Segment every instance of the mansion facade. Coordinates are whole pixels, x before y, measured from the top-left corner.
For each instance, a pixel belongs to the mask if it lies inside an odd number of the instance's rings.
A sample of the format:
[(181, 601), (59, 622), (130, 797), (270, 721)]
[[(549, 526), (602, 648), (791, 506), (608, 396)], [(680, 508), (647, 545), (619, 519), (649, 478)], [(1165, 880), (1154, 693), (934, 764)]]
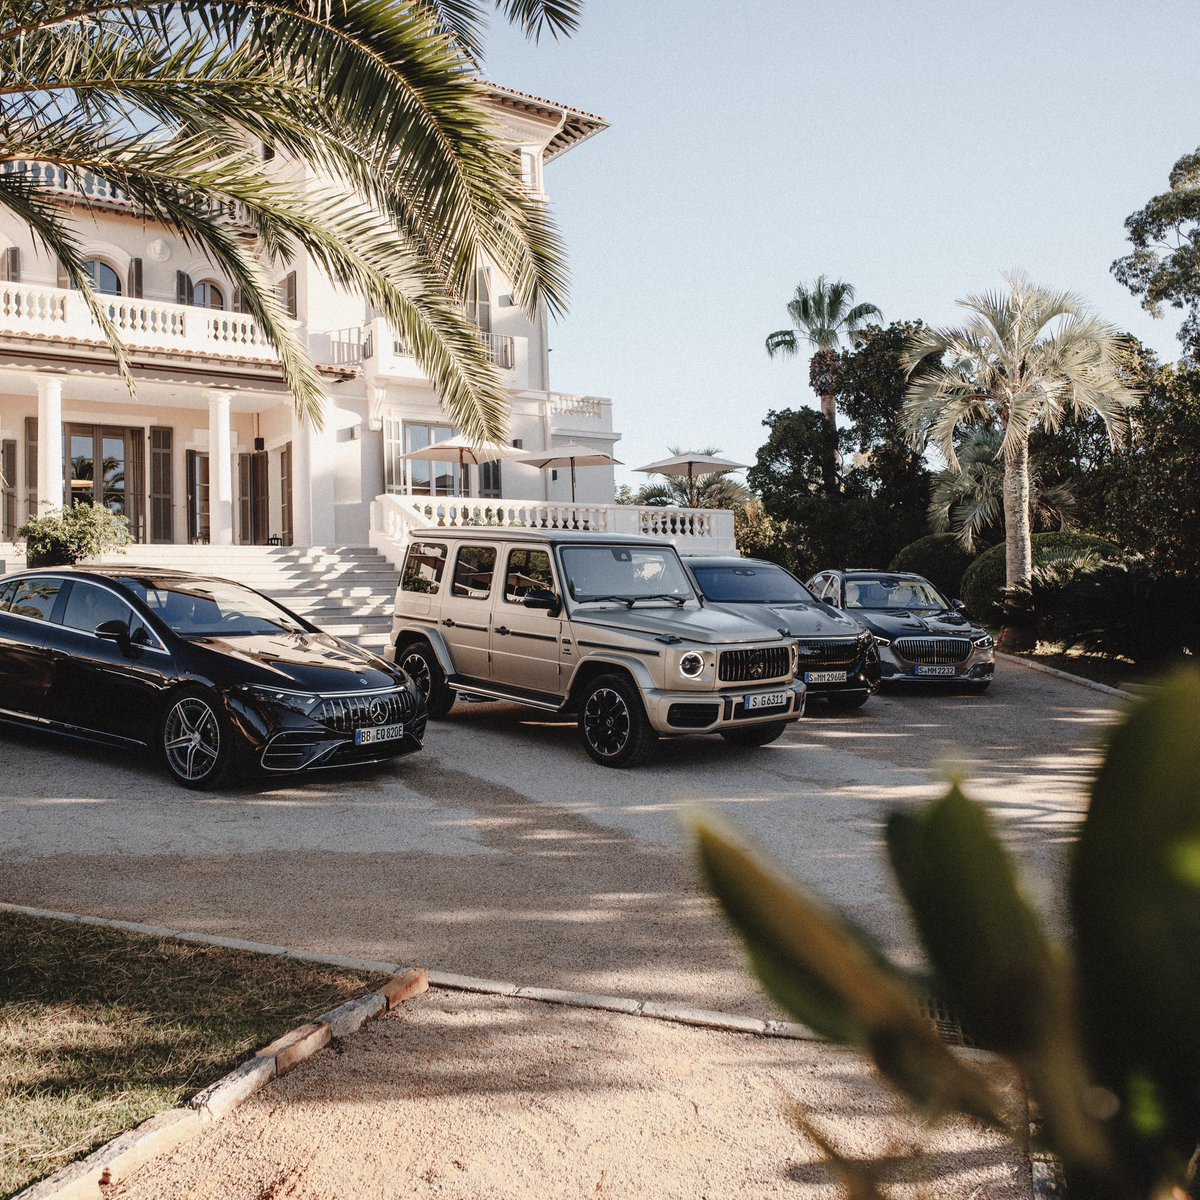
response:
[[(274, 351), (237, 303), (230, 283), (168, 227), (154, 225), (117, 191), (97, 179), (79, 189), (52, 167), (20, 164), (73, 212), (95, 285), (111, 299), (110, 312), (128, 350), (138, 387), (133, 397), (117, 374), (110, 348), (76, 292), (64, 284), (55, 261), (16, 217), (0, 214), (0, 542), (10, 542), (22, 521), (48, 506), (95, 501), (127, 516), (136, 543), (366, 545), (383, 502), (465, 496), (508, 503), (552, 504), (570, 501), (570, 478), (508, 460), (459, 473), (459, 466), (406, 461), (403, 455), (455, 434), (435, 392), (403, 341), (359, 299), (334, 286), (302, 253), (279, 269), (278, 286), (326, 384), (325, 423), (320, 431), (298, 421)], [(469, 309), (510, 393), (510, 437), (527, 452), (577, 442), (611, 454), (615, 441), (610, 400), (550, 391), (546, 314), (530, 320), (513, 300), (511, 285), (493, 266), (479, 267)], [(494, 87), (487, 100), (498, 130), (520, 159), (529, 188), (541, 195), (545, 165), (607, 127), (599, 117), (511, 90)], [(579, 472), (579, 503), (612, 505), (612, 467)], [(273, 158), (265, 169), (297, 171)]]

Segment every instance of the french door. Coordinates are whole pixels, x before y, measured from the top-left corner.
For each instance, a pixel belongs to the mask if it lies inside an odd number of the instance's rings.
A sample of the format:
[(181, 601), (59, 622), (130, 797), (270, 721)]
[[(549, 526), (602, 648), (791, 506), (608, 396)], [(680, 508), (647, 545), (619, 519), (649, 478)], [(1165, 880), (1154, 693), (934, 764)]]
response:
[(64, 431), (66, 452), (64, 456), (66, 501), (68, 505), (93, 504), (108, 508), (113, 513), (127, 518), (133, 540), (144, 542), (145, 431), (141, 429), (69, 424)]

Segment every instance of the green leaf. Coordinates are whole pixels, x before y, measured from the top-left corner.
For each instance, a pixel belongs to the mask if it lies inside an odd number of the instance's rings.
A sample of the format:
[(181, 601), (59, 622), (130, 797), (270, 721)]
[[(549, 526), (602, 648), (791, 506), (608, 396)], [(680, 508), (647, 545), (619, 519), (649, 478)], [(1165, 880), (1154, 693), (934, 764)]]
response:
[(863, 937), (711, 821), (700, 819), (693, 822), (701, 865), (716, 896), (746, 944), (750, 961), (769, 994), (797, 1019), (828, 1039), (864, 1049), (888, 1080), (923, 1110), (938, 1115), (956, 1110), (998, 1123), (998, 1104), (984, 1075), (954, 1056), (923, 1017), (906, 979)]
[[(1200, 1126), (1200, 890), (1196, 887), (1200, 840), (1200, 673), (1189, 669), (1174, 676), (1135, 709), (1115, 732), (1074, 857), (1069, 896), (1077, 934), (1082, 998), (1093, 1056), (1102, 1081), (1125, 1101), (1131, 1129), (1147, 1139), (1165, 1138), (1174, 1154), (1186, 1159), (1194, 1148)], [(1145, 1119), (1151, 1107), (1156, 1119)]]

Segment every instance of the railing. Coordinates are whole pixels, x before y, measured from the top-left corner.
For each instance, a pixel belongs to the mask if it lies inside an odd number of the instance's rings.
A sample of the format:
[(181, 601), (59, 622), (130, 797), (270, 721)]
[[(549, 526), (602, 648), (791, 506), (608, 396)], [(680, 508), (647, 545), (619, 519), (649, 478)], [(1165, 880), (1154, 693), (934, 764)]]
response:
[(574, 504), (499, 498), (495, 499), (387, 495), (378, 496), (371, 506), (370, 542), (395, 564), (401, 566), (409, 537), (425, 528), (500, 528), (573, 531), (659, 537), (672, 542), (682, 551), (713, 554), (736, 554), (732, 512), (728, 510), (673, 509), (610, 504)]
[[(98, 203), (123, 208), (140, 209), (140, 205), (121, 189), (107, 180), (88, 171), (74, 173), (53, 164), (31, 160), (13, 160), (0, 165), (0, 173), (21, 175), (41, 191), (53, 193), (69, 201), (81, 203)], [(250, 220), (247, 210), (240, 202), (212, 200), (207, 207), (210, 213), (224, 215), (239, 224), (248, 224)]]
[[(128, 348), (277, 362), (277, 354), (251, 316), (239, 313), (119, 296), (107, 298), (107, 313)], [(103, 344), (106, 338), (77, 291), (0, 281), (0, 336), (39, 336), (58, 340)], [(338, 335), (313, 335), (314, 343), (319, 336), (327, 339)]]
[(576, 395), (557, 394), (550, 400), (550, 413), (555, 416), (596, 420), (602, 416), (602, 402), (599, 398)]
[[(483, 343), (488, 359), (501, 369), (512, 370), (515, 364), (514, 338), (512, 336), (480, 332), (479, 336)], [(393, 339), (393, 353), (400, 356), (413, 357), (414, 353), (411, 343), (402, 334), (394, 334)], [(369, 332), (364, 339), (371, 348), (365, 355), (370, 358), (373, 349), (373, 341)]]
[(337, 366), (359, 366), (366, 356), (364, 331), (357, 327), (329, 332), (330, 346), (327, 357), (330, 364)]

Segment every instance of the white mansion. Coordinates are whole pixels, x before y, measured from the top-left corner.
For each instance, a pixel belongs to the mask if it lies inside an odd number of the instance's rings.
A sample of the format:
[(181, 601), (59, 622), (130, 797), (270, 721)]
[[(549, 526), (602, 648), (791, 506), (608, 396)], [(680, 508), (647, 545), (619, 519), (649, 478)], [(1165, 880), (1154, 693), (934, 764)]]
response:
[[(23, 164), (73, 209), (98, 290), (113, 297), (110, 311), (128, 349), (138, 385), (133, 398), (116, 372), (111, 351), (77, 294), (60, 279), (57, 264), (16, 217), (0, 216), (0, 542), (10, 541), (23, 519), (43, 507), (94, 500), (126, 515), (137, 543), (377, 545), (393, 556), (407, 529), (434, 521), (530, 524), (569, 521), (587, 528), (702, 535), (726, 514), (673, 515), (666, 529), (663, 511), (614, 508), (612, 467), (580, 469), (576, 504), (571, 504), (569, 472), (553, 473), (508, 460), (472, 469), (460, 480), (458, 466), (406, 461), (403, 455), (454, 434), (434, 390), (401, 340), (358, 299), (337, 288), (302, 254), (289, 263), (278, 285), (327, 385), (325, 423), (320, 432), (298, 421), (273, 351), (235, 301), (231, 284), (165, 226), (155, 227), (124, 197), (98, 180), (80, 191), (51, 167)], [(494, 268), (480, 267), (470, 311), (511, 395), (510, 436), (526, 452), (577, 442), (611, 454), (617, 439), (607, 398), (553, 393), (549, 387), (546, 314), (531, 321), (512, 300), (510, 284)], [(498, 86), (488, 94), (498, 129), (519, 157), (530, 189), (542, 194), (544, 165), (607, 127), (597, 116)], [(297, 168), (273, 161), (269, 170)]]

